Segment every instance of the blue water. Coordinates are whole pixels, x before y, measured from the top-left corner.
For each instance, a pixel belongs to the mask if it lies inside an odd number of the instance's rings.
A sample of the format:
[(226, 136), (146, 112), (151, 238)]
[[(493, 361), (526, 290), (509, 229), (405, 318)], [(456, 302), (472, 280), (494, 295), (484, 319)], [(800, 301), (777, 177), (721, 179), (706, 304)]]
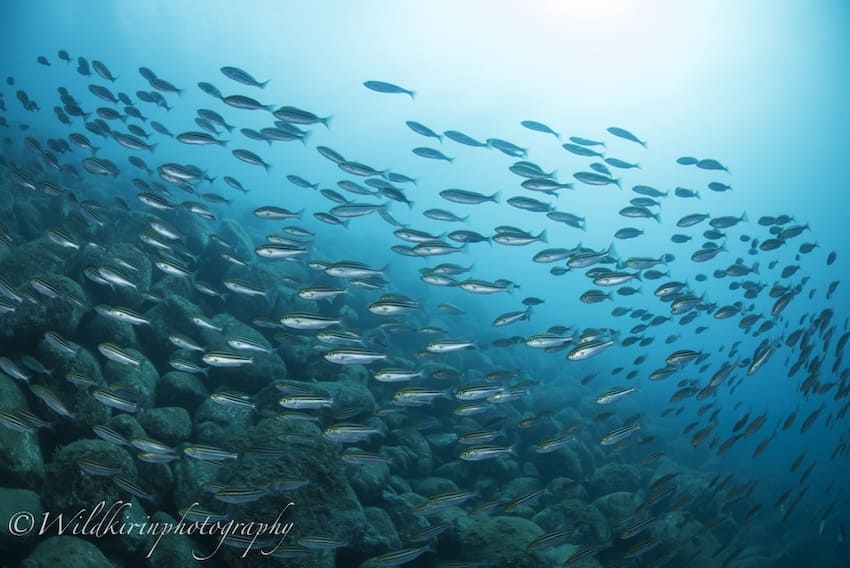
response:
[[(848, 517), (847, 418), (835, 418), (847, 400), (835, 396), (846, 379), (846, 359), (833, 369), (837, 339), (847, 332), (846, 243), (848, 207), (843, 167), (850, 146), (848, 9), (842, 2), (717, 2), (701, 5), (666, 2), (499, 2), (357, 3), (105, 2), (6, 3), (2, 8), (2, 75), (16, 78), (0, 89), (6, 104), (3, 155), (8, 162), (25, 161), (24, 136), (44, 140), (82, 131), (122, 170), (117, 179), (89, 177), (78, 163), (85, 151), (65, 155), (85, 177), (78, 192), (83, 200), (85, 182), (102, 185), (140, 209), (130, 180), (142, 173), (127, 163), (128, 149), (84, 131), (78, 118), (70, 128), (56, 121), (57, 87), (65, 86), (87, 110), (109, 105), (92, 97), (86, 87), (94, 82), (128, 94), (151, 89), (136, 69), (144, 65), (185, 91), (179, 96), (165, 94), (172, 111), (137, 102), (137, 108), (175, 133), (195, 130), (196, 109), (212, 108), (237, 127), (226, 146), (192, 147), (153, 133), (154, 153), (136, 152), (153, 168), (162, 162), (194, 163), (219, 180), (203, 188), (234, 199), (230, 206), (209, 205), (219, 217), (240, 223), (258, 244), (282, 223), (256, 220), (250, 211), (265, 204), (305, 211), (300, 225), (316, 233), (310, 260), (355, 260), (387, 269), (388, 290), (417, 299), (425, 306), (408, 323), (445, 327), (449, 337), (475, 340), (482, 350), (464, 360), (469, 385), (494, 368), (519, 368), (538, 384), (517, 408), (524, 417), (547, 405), (570, 406), (587, 423), (585, 443), (604, 453), (597, 439), (635, 413), (651, 443), (606, 457), (614, 462), (636, 463), (651, 450), (662, 451), (691, 475), (699, 471), (707, 480), (735, 472), (734, 484), (756, 483), (752, 493), (732, 511), (739, 521), (755, 503), (764, 507), (736, 541), (726, 532), (718, 540), (729, 555), (739, 546), (765, 547), (761, 562), (731, 565), (792, 566), (816, 556), (816, 566), (846, 566), (847, 548), (837, 537)], [(325, 225), (311, 215), (334, 206), (315, 190), (298, 187), (285, 178), (290, 173), (332, 189), (348, 176), (315, 150), (324, 144), (353, 161), (411, 176), (418, 184), (402, 186), (413, 207), (391, 202), (389, 212), (401, 223), (436, 234), (467, 228), (491, 237), (498, 225), (514, 225), (535, 234), (546, 229), (548, 242), (519, 247), (471, 243), (462, 254), (422, 259), (394, 255), (389, 247), (401, 243), (378, 215), (352, 219), (348, 228)], [(641, 291), (595, 304), (580, 303), (579, 296), (594, 286), (581, 269), (557, 277), (530, 258), (542, 248), (582, 246), (601, 251), (613, 243), (617, 258), (674, 256), (665, 278), (634, 283)], [(747, 311), (770, 317), (772, 284), (796, 285), (809, 278), (772, 330), (756, 335), (703, 311), (690, 325), (678, 325), (678, 317), (638, 334), (628, 331), (641, 320), (610, 315), (616, 305), (671, 315), (652, 291), (667, 280), (687, 282), (694, 294), (719, 307), (743, 300)], [(268, 112), (234, 109), (198, 90), (198, 81), (209, 81), (226, 94), (246, 94), (265, 104), (297, 106), (331, 118), (330, 128), (314, 124), (308, 141), (267, 144), (243, 138), (238, 129), (270, 126)], [(477, 139), (500, 138), (528, 149), (528, 159), (576, 186), (553, 197), (524, 191), (508, 167), (517, 160), (496, 151), (420, 137), (404, 124), (415, 119), (436, 131), (459, 130)], [(569, 326), (576, 335), (589, 328), (616, 330), (616, 345), (587, 361), (567, 362), (564, 351), (549, 354), (523, 346), (494, 347), (492, 340), (543, 332), (553, 325)], [(586, 186), (572, 178), (594, 160), (570, 154), (560, 147), (572, 135), (605, 141), (604, 154), (640, 164), (640, 169), (611, 170), (623, 188)], [(669, 403), (682, 378), (704, 385), (724, 363), (751, 358), (764, 338), (779, 345), (767, 364), (750, 377), (743, 366), (710, 400)], [(519, 286), (513, 293), (482, 296), (421, 283), (419, 269), (445, 261), (474, 267), (469, 276), (486, 280), (509, 279)], [(727, 251), (703, 265), (691, 261), (708, 223), (680, 230), (674, 222), (690, 212), (740, 216), (745, 211), (749, 220), (724, 231)], [(771, 236), (757, 219), (782, 213), (811, 228), (778, 250), (751, 252), (742, 235), (763, 241)], [(834, 337), (825, 352), (821, 333), (812, 333), (807, 363), (793, 378), (786, 375), (800, 354), (784, 340), (829, 308)], [(507, 205), (506, 198), (529, 195), (587, 219), (584, 232)], [(661, 220), (625, 218), (618, 214), (642, 183), (670, 193), (658, 210)], [(719, 457), (716, 451), (745, 413), (768, 415), (763, 428)], [(662, 382), (648, 377), (676, 349), (695, 349), (706, 355)], [(448, 187), (500, 195), (500, 202), (457, 206), (437, 194)], [(528, 320), (498, 329), (490, 324), (500, 314), (525, 308), (520, 301), (529, 295), (545, 299)], [(77, 56), (104, 61), (119, 79), (113, 84), (75, 72)], [(805, 396), (798, 389), (816, 358), (821, 358), (819, 383), (840, 383), (824, 393)], [(239, 66), (268, 84), (263, 90), (238, 84), (219, 73), (223, 65)], [(609, 408), (594, 404), (595, 397), (612, 386), (633, 384), (638, 391)], [(760, 273), (736, 279), (713, 275), (738, 260), (760, 264)], [(416, 97), (371, 92), (362, 82), (384, 80), (415, 91)], [(438, 222), (421, 214), (434, 206), (470, 216), (465, 224)], [(391, 343), (408, 360), (431, 338), (406, 336)], [(238, 147), (254, 151), (272, 165), (270, 171), (238, 161), (230, 152)], [(729, 172), (677, 165), (680, 156), (718, 159)], [(734, 280), (766, 285), (754, 301), (727, 287)], [(427, 160), (410, 152), (417, 145), (439, 149), (454, 161)], [(647, 148), (605, 132), (610, 125), (625, 128), (647, 142)], [(541, 121), (560, 133), (560, 139), (521, 127), (521, 120)], [(693, 448), (690, 439), (718, 410), (710, 437)], [(15, 90), (24, 89), (42, 110), (26, 113), (15, 98)], [(646, 232), (636, 239), (615, 240), (614, 231), (630, 225)], [(453, 318), (438, 312), (440, 302), (461, 306), (468, 315)], [(809, 432), (799, 434), (802, 421), (823, 404), (825, 408)], [(655, 337), (651, 346), (620, 345), (630, 335)], [(228, 174), (251, 190), (241, 195), (220, 181)], [(676, 186), (699, 190), (700, 200), (673, 197)], [(810, 488), (785, 522), (784, 509), (805, 486)], [(752, 457), (757, 444), (775, 432), (775, 437), (761, 457)], [(729, 184), (733, 190), (720, 193), (707, 189), (713, 180)], [(671, 243), (674, 232), (694, 235), (688, 244)], [(796, 423), (785, 432), (780, 424), (799, 407)], [(793, 263), (801, 270), (783, 281), (779, 272)], [(818, 243), (813, 253), (796, 255), (802, 242)], [(596, 424), (595, 414), (614, 409), (616, 417)], [(787, 469), (802, 451), (807, 457), (794, 474)], [(774, 503), (788, 487), (794, 490), (781, 509)], [(64, 48), (76, 60), (69, 65), (55, 57)], [(834, 280), (843, 281), (829, 301), (825, 290)], [(816, 461), (810, 477), (800, 486), (800, 474)], [(375, 202), (377, 198), (345, 194), (354, 201)], [(703, 402), (715, 403), (703, 416), (696, 413)], [(50, 59), (49, 68), (35, 62), (40, 54)], [(461, 431), (446, 413), (447, 430)], [(691, 422), (699, 423), (687, 436), (680, 433)], [(661, 539), (664, 551), (675, 549), (675, 543)], [(837, 262), (826, 265), (830, 251), (837, 251)], [(632, 565), (652, 566), (650, 555)], [(738, 356), (727, 355), (736, 341)], [(668, 346), (665, 337), (682, 334)]]

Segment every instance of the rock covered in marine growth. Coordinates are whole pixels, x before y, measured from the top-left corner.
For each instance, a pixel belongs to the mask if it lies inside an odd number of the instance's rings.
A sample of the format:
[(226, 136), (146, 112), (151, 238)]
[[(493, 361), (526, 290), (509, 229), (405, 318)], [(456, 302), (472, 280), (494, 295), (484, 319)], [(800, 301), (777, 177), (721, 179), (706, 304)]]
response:
[(96, 545), (81, 538), (70, 536), (54, 536), (40, 543), (33, 551), (21, 564), (21, 568), (114, 568), (113, 564), (106, 558)]
[[(43, 506), (39, 494), (31, 490), (0, 487), (0, 517), (3, 521), (0, 525), (0, 550), (9, 551), (25, 549), (31, 546), (38, 536), (37, 531), (30, 531), (25, 534), (18, 533), (17, 528), (30, 528), (26, 525), (27, 521), (24, 517), (19, 521), (20, 527), (10, 525), (14, 519), (13, 514), (24, 512), (32, 514), (34, 519), (41, 520), (43, 512)], [(17, 531), (14, 535), (10, 532), (10, 528)]]
[(126, 500), (130, 497), (118, 488), (108, 475), (93, 475), (83, 470), (81, 463), (91, 462), (113, 469), (114, 473), (137, 483), (139, 482), (136, 464), (132, 456), (125, 447), (116, 445), (99, 439), (81, 439), (73, 442), (57, 450), (47, 467), (48, 474), (42, 493), (46, 509), (54, 513), (65, 512), (72, 515), (82, 509), (88, 509), (101, 501), (113, 503), (122, 499)]
[(552, 565), (538, 551), (529, 551), (526, 546), (543, 533), (542, 529), (532, 522), (519, 517), (496, 516), (482, 519), (478, 522), (468, 525), (459, 535), (460, 546), (458, 552), (458, 559), (486, 562), (488, 566), (519, 568), (544, 568)]
[[(21, 432), (0, 426), (0, 478), (5, 483), (18, 487), (35, 489), (39, 487), (45, 475), (44, 463), (38, 440), (38, 432)], [(0, 373), (0, 410), (11, 411), (18, 409), (30, 410), (28, 406), (26, 397), (18, 384), (4, 373)]]

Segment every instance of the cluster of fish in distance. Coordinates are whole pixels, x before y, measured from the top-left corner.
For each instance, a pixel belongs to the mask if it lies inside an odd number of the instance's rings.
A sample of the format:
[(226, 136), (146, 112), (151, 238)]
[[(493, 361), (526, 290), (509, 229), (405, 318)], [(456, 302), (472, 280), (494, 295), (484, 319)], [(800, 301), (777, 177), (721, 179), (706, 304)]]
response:
[[(839, 281), (822, 290), (804, 276), (803, 263), (834, 264), (836, 252), (820, 257), (817, 243), (805, 239), (810, 229), (787, 214), (756, 217), (699, 211), (674, 220), (661, 218), (662, 205), (674, 199), (699, 203), (699, 191), (730, 192), (727, 167), (714, 158), (681, 156), (672, 168), (695, 168), (707, 174), (704, 189), (628, 186), (627, 177), (641, 165), (606, 154), (612, 140), (629, 153), (646, 151), (647, 143), (625, 128), (610, 127), (597, 138), (570, 136), (562, 150), (586, 163), (565, 182), (528, 158), (528, 149), (498, 137), (479, 140), (455, 129), (440, 133), (412, 119), (405, 126), (434, 144), (413, 147), (413, 154), (424, 159), (452, 162), (449, 142), (490, 152), (516, 180), (505, 205), (554, 221), (556, 229), (529, 231), (513, 226), (474, 229), (474, 206), (501, 202), (501, 195), (452, 188), (438, 192), (452, 206), (417, 211), (413, 197), (424, 189), (409, 175), (359, 162), (342, 148), (315, 147), (327, 161), (328, 179), (347, 174), (332, 190), (292, 173), (285, 178), (301, 189), (318, 192), (329, 201), (328, 210), (311, 212), (315, 219), (343, 231), (354, 218), (377, 214), (400, 241), (393, 253), (422, 258), (454, 254), (480, 243), (536, 247), (528, 263), (552, 264), (551, 274), (593, 283), (577, 300), (589, 304), (616, 302), (612, 314), (623, 326), (581, 329), (567, 322), (528, 336), (498, 337), (488, 345), (435, 325), (416, 326), (416, 322), (465, 314), (463, 305), (416, 300), (394, 289), (385, 271), (354, 258), (327, 260), (314, 257), (316, 233), (295, 222), (305, 213), (290, 209), (299, 197), (289, 194), (252, 212), (260, 220), (293, 222), (255, 247), (257, 258), (238, 258), (227, 241), (216, 235), (223, 258), (238, 267), (279, 259), (306, 266), (313, 280), (283, 279), (299, 298), (316, 301), (317, 311), (258, 316), (251, 325), (276, 342), (308, 342), (330, 363), (368, 365), (383, 406), (370, 419), (337, 407), (333, 398), (297, 381), (280, 381), (280, 412), (320, 422), (324, 439), (341, 444), (340, 458), (352, 465), (390, 461), (379, 452), (386, 422), (401, 416), (416, 428), (446, 428), (457, 434), (457, 459), (474, 462), (556, 452), (580, 438), (647, 466), (665, 455), (652, 430), (658, 416), (695, 414), (682, 432), (691, 446), (722, 454), (748, 443), (757, 459), (773, 440), (794, 427), (804, 434), (818, 421), (836, 430), (850, 408), (848, 372), (842, 360), (850, 333), (829, 307), (805, 314), (794, 322), (783, 315), (802, 296), (831, 298)], [(269, 292), (239, 277), (212, 284), (194, 278), (196, 253), (182, 245), (180, 228), (169, 222), (176, 210), (189, 211), (214, 227), (250, 191), (219, 162), (211, 173), (195, 165), (172, 162), (154, 150), (172, 137), (186, 146), (227, 145), (235, 159), (270, 171), (273, 163), (248, 147), (248, 141), (308, 143), (311, 128), (331, 120), (306, 109), (262, 103), (249, 94), (225, 94), (210, 82), (196, 85), (210, 97), (210, 108), (197, 109), (197, 130), (179, 131), (147, 116), (178, 106), (182, 89), (143, 66), (137, 70), (149, 86), (130, 95), (114, 90), (123, 83), (104, 63), (57, 54), (89, 82), (86, 93), (60, 87), (52, 110), (68, 134), (43, 140), (28, 136), (14, 161), (4, 151), (3, 170), (17, 192), (39, 194), (65, 203), (76, 230), (59, 227), (45, 230), (59, 262), (87, 247), (103, 247), (97, 236), (111, 208), (143, 209), (152, 221), (140, 235), (136, 254), (149, 258), (160, 273), (190, 280), (197, 293), (214, 298), (230, 294), (263, 297)], [(579, 382), (589, 388), (598, 375), (622, 376), (622, 383), (597, 394), (600, 412), (550, 438), (528, 441), (522, 432), (554, 418), (527, 405), (528, 398), (546, 387), (522, 369), (492, 368), (484, 349), (522, 350), (521, 357), (564, 357), (572, 363), (631, 346), (642, 349), (631, 365), (589, 374)], [(662, 540), (650, 529), (672, 512), (686, 509), (699, 496), (679, 488), (673, 473), (652, 480), (642, 505), (615, 527), (613, 542), (585, 546), (577, 529), (557, 529), (527, 544), (531, 551), (568, 542), (580, 545), (564, 566), (594, 555), (610, 568), (644, 558), (646, 566), (683, 565), (675, 543)], [(613, 239), (640, 239), (646, 221), (662, 223), (674, 248), (703, 238), (682, 260), (673, 255), (620, 258), (613, 247), (587, 248), (569, 233), (593, 221), (559, 209), (548, 199), (568, 191), (609, 192), (599, 199), (624, 201), (618, 214), (632, 224), (616, 231)], [(718, 472), (706, 489), (722, 508), (693, 538), (699, 539), (734, 517), (740, 530), (713, 553), (728, 566), (743, 550), (741, 534), (765, 512), (752, 495), (758, 481)], [(807, 415), (772, 415), (755, 401), (733, 401), (734, 392), (771, 359), (784, 355), (788, 376), (802, 395), (825, 401)], [(144, 314), (122, 306), (87, 305), (84, 299), (64, 295), (45, 278), (17, 288), (0, 279), (0, 313), (11, 313), (27, 303), (52, 300), (76, 303), (104, 317), (140, 326), (151, 323)], [(264, 346), (246, 338), (228, 338), (231, 351), (211, 351), (191, 337), (174, 334), (173, 346), (196, 353), (197, 360), (171, 359), (171, 367), (192, 373), (208, 373), (209, 368), (251, 365)], [(249, 450), (193, 444), (179, 449), (149, 439), (128, 440), (104, 425), (91, 434), (138, 450), (138, 459), (163, 464), (184, 458), (226, 462)], [(445, 262), (421, 270), (421, 280), (434, 288), (458, 289), (471, 295), (516, 294), (521, 282), (475, 278), (472, 268)], [(473, 516), (510, 511), (556, 497), (544, 492), (482, 502), (474, 491), (435, 495), (416, 511), (424, 516), (451, 506), (467, 506)], [(29, 387), (57, 421), (73, 419), (73, 412), (38, 378), (50, 372), (33, 356), (3, 356), (0, 370)], [(341, 315), (329, 312), (334, 300), (355, 293), (374, 294), (368, 310), (387, 341), (370, 341), (371, 329), (346, 329)], [(802, 468), (798, 485), (779, 489), (773, 512), (787, 521), (811, 487), (807, 482), (817, 465), (804, 451), (789, 464), (792, 473)], [(679, 381), (669, 407), (632, 416), (615, 412), (620, 401), (657, 387), (656, 381)], [(730, 340), (718, 351), (700, 350), (698, 345), (665, 348), (657, 339), (664, 331), (691, 325), (696, 335), (715, 328)], [(411, 537), (407, 547), (374, 558), (376, 566), (399, 566), (437, 549), (443, 524)], [(93, 287), (135, 287), (133, 259), (113, 258), (113, 264), (85, 269), (86, 282)], [(241, 505), (304, 485), (300, 480), (279, 480), (261, 488), (213, 487), (216, 500)], [(810, 513), (823, 534), (827, 522), (843, 541), (843, 525), (836, 521), (836, 506), (847, 506), (847, 493), (831, 484), (816, 490), (832, 501)], [(396, 221), (390, 203), (398, 202), (429, 219), (468, 226), (439, 236)], [(85, 199), (90, 175), (131, 181), (132, 200), (116, 190), (114, 204)], [(116, 412), (139, 412), (131, 385), (92, 388), (90, 395)], [(46, 419), (24, 410), (0, 411), (0, 424), (29, 433), (47, 425)], [(150, 493), (101, 463), (79, 464), (92, 475), (111, 475), (121, 489), (144, 500)], [(280, 553), (294, 557), (347, 544), (307, 536)], [(521, 308), (495, 318), (496, 328), (528, 320), (544, 298), (526, 297)], [(221, 67), (227, 88), (266, 86), (238, 67)], [(119, 345), (104, 342), (97, 349), (108, 360), (135, 366), (139, 358)], [(258, 409), (252, 396), (229, 389), (211, 395), (218, 403)], [(413, 91), (386, 82), (367, 81), (362, 85), (378, 94), (415, 96)], [(724, 282), (740, 299), (721, 305), (713, 303), (706, 292)], [(265, 113), (269, 126), (258, 130), (237, 127), (240, 119), (250, 111)], [(541, 122), (527, 120), (521, 125), (555, 142), (562, 135)], [(80, 348), (53, 331), (43, 338), (55, 349), (70, 352)], [(682, 263), (687, 274), (702, 264), (715, 267), (684, 282), (670, 276)], [(24, 111), (38, 112), (41, 106), (23, 89), (15, 94)], [(831, 458), (846, 457), (850, 448), (844, 428)], [(729, 255), (735, 234), (754, 262)], [(0, 245), (11, 250), (19, 243), (10, 231), (0, 225)], [(0, 126), (10, 128), (9, 100), (0, 97)], [(648, 309), (626, 307), (636, 293), (649, 298)], [(66, 377), (84, 389), (92, 387), (87, 376)], [(123, 147), (130, 168), (104, 155), (119, 155)], [(197, 317), (198, 328), (217, 329), (210, 319)], [(410, 336), (422, 339), (419, 351), (408, 349)], [(369, 442), (375, 451), (351, 450), (351, 445)], [(503, 409), (512, 407), (522, 420), (510, 421)], [(658, 351), (666, 353), (660, 366), (650, 369)], [(664, 344), (677, 343), (681, 334), (670, 334)], [(162, 299), (147, 291), (148, 306)], [(742, 348), (761, 335), (755, 350)], [(43, 55), (37, 63), (52, 66)]]

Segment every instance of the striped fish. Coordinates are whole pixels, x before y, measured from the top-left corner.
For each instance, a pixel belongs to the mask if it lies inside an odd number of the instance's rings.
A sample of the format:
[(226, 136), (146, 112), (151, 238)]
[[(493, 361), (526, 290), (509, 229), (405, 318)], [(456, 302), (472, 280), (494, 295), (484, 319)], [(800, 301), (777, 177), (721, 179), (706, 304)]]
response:
[(103, 404), (110, 407), (127, 412), (134, 413), (139, 410), (137, 403), (124, 397), (119, 393), (112, 389), (106, 388), (99, 388), (92, 391), (92, 396), (97, 400)]
[(121, 468), (107, 465), (97, 461), (85, 458), (83, 458), (76, 461), (81, 470), (89, 475), (101, 477), (112, 477), (121, 473)]
[(238, 454), (215, 447), (206, 445), (194, 444), (184, 448), (183, 452), (189, 457), (199, 460), (217, 462), (230, 459), (235, 460), (238, 458)]
[(44, 338), (48, 345), (61, 352), (68, 354), (76, 354), (79, 348), (74, 346), (72, 343), (65, 339), (57, 333), (52, 331), (50, 331), (45, 333)]
[(100, 425), (96, 425), (91, 428), (97, 436), (103, 440), (118, 445), (129, 445), (129, 442), (126, 438), (116, 431), (106, 426)]
[(50, 408), (56, 413), (74, 420), (75, 416), (55, 394), (49, 389), (41, 385), (31, 385), (30, 388), (32, 393), (40, 399)]
[(34, 290), (50, 299), (54, 299), (60, 297), (63, 293), (53, 284), (44, 278), (36, 277), (30, 280), (30, 285)]
[(4, 410), (0, 410), (0, 425), (1, 425), (11, 430), (24, 433), (34, 433), (36, 429), (15, 413)]
[(219, 367), (236, 367), (251, 364), (253, 364), (254, 360), (253, 357), (243, 357), (243, 356), (231, 353), (219, 351), (211, 351), (204, 354), (202, 358), (203, 362), (210, 366)]
[(640, 430), (640, 425), (636, 423), (629, 425), (625, 425), (619, 428), (612, 430), (601, 439), (600, 444), (606, 446), (615, 444), (629, 437)]
[(530, 550), (537, 550), (562, 544), (569, 538), (577, 534), (577, 529), (563, 529), (547, 533), (533, 540), (527, 547)]
[(387, 553), (371, 559), (371, 563), (375, 566), (380, 567), (393, 567), (402, 565), (412, 561), (419, 557), (426, 552), (435, 552), (430, 543), (420, 547), (403, 549), (398, 551)]
[(153, 501), (153, 494), (145, 492), (138, 484), (122, 476), (113, 476), (112, 480), (119, 488), (136, 497), (150, 501)]
[(98, 344), (98, 349), (106, 358), (123, 365), (139, 366), (141, 363), (141, 358), (136, 357), (125, 351), (113, 343), (107, 343)]
[(337, 548), (341, 548), (347, 546), (346, 542), (333, 539), (321, 536), (307, 536), (299, 539), (298, 542), (299, 545), (312, 550), (333, 550)]
[(235, 504), (245, 504), (254, 502), (267, 495), (269, 490), (262, 488), (244, 488), (226, 487), (214, 493), (213, 497), (218, 500), (226, 503)]

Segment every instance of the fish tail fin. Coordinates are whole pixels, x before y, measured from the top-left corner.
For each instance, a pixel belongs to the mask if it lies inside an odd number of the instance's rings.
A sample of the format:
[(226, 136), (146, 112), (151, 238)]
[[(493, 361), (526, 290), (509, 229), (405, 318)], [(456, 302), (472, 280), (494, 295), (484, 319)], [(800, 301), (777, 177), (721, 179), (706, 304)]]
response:
[(228, 132), (232, 132), (233, 131), (235, 127), (234, 126), (225, 124), (226, 125), (224, 125)]
[(154, 144), (149, 145), (149, 148), (151, 152), (154, 152), (156, 148), (158, 145), (158, 143), (154, 143)]
[(258, 86), (262, 89), (264, 89), (270, 81), (271, 80), (267, 80), (259, 83)]
[(300, 138), (301, 143), (306, 146), (309, 139), (312, 133), (312, 131), (306, 131)]
[(320, 121), (328, 130), (330, 127), (330, 123), (333, 119), (333, 115), (330, 115), (320, 119)]
[(742, 212), (741, 221), (746, 222), (750, 221), (749, 220), (748, 216), (746, 211)]
[(547, 229), (543, 229), (538, 237), (538, 240), (544, 243), (548, 243)]
[(644, 141), (639, 141), (639, 143), (643, 148), (647, 148), (647, 143)]
[(408, 200), (407, 203), (410, 209), (412, 210), (413, 207), (415, 202), (413, 201)]
[(438, 134), (436, 137), (442, 145), (443, 140), (443, 136)]
[(654, 219), (660, 224), (661, 223), (660, 214), (661, 213), (657, 213), (653, 215)]
[(493, 202), (498, 204), (500, 200), (501, 196), (501, 191), (496, 191), (498, 192), (494, 193), (491, 199)]
[(618, 189), (622, 190), (621, 179), (622, 178), (616, 178), (618, 179), (614, 179), (614, 182), (618, 188)]
[(415, 91), (408, 91), (407, 93), (413, 101), (414, 99), (415, 101), (416, 93)]
[(755, 262), (752, 267), (750, 271), (758, 275), (759, 274), (759, 262)]

